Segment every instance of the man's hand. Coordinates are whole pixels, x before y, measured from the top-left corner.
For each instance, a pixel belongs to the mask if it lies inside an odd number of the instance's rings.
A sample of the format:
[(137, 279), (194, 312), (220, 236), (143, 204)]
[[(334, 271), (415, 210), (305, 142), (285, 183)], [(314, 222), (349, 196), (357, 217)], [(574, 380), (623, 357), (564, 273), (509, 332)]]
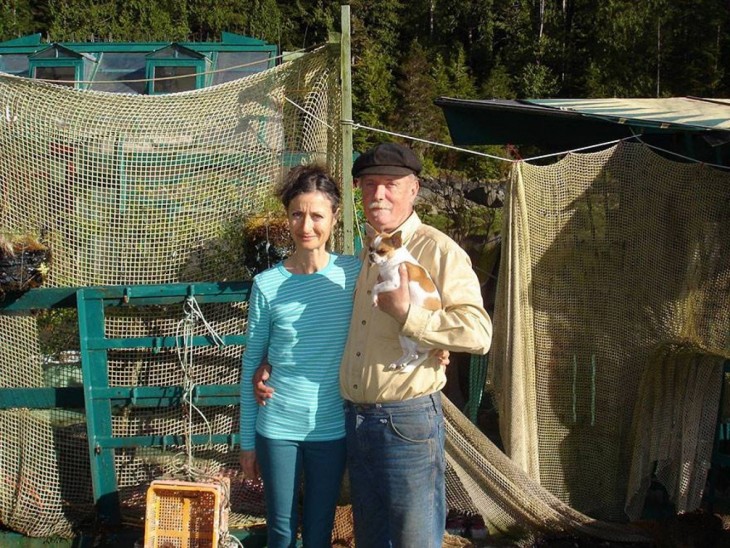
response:
[(262, 406), (266, 406), (266, 400), (272, 397), (275, 390), (264, 383), (269, 379), (271, 370), (271, 365), (265, 362), (258, 367), (253, 376), (252, 380), (254, 396), (258, 404)]
[(244, 479), (254, 480), (259, 479), (260, 473), (256, 456), (256, 452), (253, 450), (242, 450), (239, 459), (242, 471), (244, 475)]
[(377, 307), (390, 315), (400, 323), (405, 324), (410, 306), (410, 295), (408, 286), (409, 280), (406, 266), (402, 264), (399, 267), (400, 285), (398, 289), (391, 291), (379, 293), (377, 297)]

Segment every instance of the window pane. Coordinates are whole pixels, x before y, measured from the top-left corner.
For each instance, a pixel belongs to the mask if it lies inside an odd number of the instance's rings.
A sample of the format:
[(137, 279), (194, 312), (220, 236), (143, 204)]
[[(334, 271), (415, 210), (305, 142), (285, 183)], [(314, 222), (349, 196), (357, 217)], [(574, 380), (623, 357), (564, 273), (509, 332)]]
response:
[(75, 83), (75, 67), (71, 66), (54, 66), (50, 67), (35, 67), (35, 78), (39, 79), (54, 80), (56, 84), (69, 86), (73, 87)]
[(213, 83), (217, 84), (241, 78), (267, 69), (270, 56), (269, 52), (220, 52), (218, 53), (216, 70), (227, 69), (223, 71), (215, 73)]
[(27, 55), (23, 54), (8, 54), (0, 56), (0, 70), (7, 73), (22, 76), (27, 76), (27, 73), (29, 64)]
[[(197, 89), (195, 83), (196, 68), (191, 66), (156, 66), (154, 69), (154, 78), (153, 87), (154, 93), (172, 93)], [(156, 80), (159, 78), (168, 78), (175, 77), (167, 80)]]
[(106, 52), (101, 56), (99, 68), (95, 76), (95, 81), (92, 85), (92, 89), (101, 91), (142, 94), (146, 92), (145, 71), (145, 52)]

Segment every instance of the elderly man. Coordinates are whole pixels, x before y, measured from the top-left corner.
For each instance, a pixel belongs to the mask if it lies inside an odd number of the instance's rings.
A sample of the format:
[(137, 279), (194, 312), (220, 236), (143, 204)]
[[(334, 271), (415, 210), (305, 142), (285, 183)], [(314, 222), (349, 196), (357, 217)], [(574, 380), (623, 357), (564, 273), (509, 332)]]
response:
[(351, 172), (361, 190), (367, 221), (379, 232), (401, 231), (405, 246), (431, 275), (441, 295), (443, 309), (432, 311), (411, 304), (407, 287), (407, 274), (402, 266), (400, 289), (379, 295), (377, 308), (372, 305), (371, 291), (378, 278), (378, 267), (364, 263), (357, 282), (354, 308), (340, 372), (340, 391), (346, 402), (346, 431), (356, 542), (358, 548), (377, 548), (394, 546), (420, 548), (441, 546), (446, 517), (445, 484), (444, 430), (440, 393), (446, 382), (445, 370), (434, 356), (408, 374), (391, 370), (387, 367), (400, 356), (399, 334), (414, 338), (426, 347), (482, 354), (489, 350), (492, 332), (491, 321), (483, 307), (480, 286), (466, 252), (444, 233), (422, 223), (414, 210), (414, 203), (420, 187), (418, 177), (422, 164), (409, 147), (388, 143), (376, 146), (358, 157)]
[[(356, 544), (359, 548), (411, 547), (416, 548), (441, 547), (446, 520), (444, 430), (440, 391), (446, 383), (445, 369), (434, 351), (423, 364), (408, 372), (393, 370), (389, 367), (402, 353), (398, 335), (414, 338), (424, 347), (481, 354), (488, 352), (492, 333), (491, 320), (484, 309), (479, 283), (466, 253), (450, 238), (435, 228), (422, 224), (413, 207), (420, 185), (418, 178), (422, 164), (409, 147), (385, 142), (358, 156), (351, 173), (361, 189), (367, 222), (379, 232), (401, 231), (404, 245), (430, 274), (441, 295), (442, 309), (433, 311), (411, 304), (405, 267), (400, 270), (400, 289), (378, 295), (377, 308), (372, 305), (372, 289), (378, 279), (378, 267), (364, 262), (356, 285), (354, 307), (340, 370), (340, 391), (344, 399), (347, 448)], [(272, 396), (272, 390), (262, 384), (267, 375), (262, 371), (254, 380), (259, 401)]]

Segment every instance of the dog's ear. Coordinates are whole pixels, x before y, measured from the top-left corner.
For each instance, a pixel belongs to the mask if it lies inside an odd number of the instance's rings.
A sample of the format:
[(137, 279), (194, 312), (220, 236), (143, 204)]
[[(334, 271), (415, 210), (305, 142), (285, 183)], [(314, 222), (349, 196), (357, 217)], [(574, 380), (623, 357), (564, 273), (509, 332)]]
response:
[(402, 246), (402, 233), (400, 230), (391, 235), (391, 242), (394, 248), (398, 248)]
[(366, 234), (367, 238), (371, 240), (373, 240), (377, 234), (377, 230), (368, 223), (365, 224)]

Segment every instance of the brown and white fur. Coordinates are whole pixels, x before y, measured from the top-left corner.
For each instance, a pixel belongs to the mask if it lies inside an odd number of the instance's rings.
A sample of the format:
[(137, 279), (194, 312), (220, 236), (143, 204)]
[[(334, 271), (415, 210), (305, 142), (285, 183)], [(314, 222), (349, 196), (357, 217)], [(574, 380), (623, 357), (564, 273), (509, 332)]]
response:
[[(403, 245), (400, 231), (390, 234), (384, 232), (378, 233), (369, 224), (366, 228), (369, 243), (368, 250), (368, 258), (371, 264), (377, 265), (379, 269), (380, 280), (372, 289), (373, 305), (377, 306), (378, 293), (395, 290), (400, 287), (399, 265), (405, 263), (408, 272), (410, 300), (412, 304), (423, 307), (429, 310), (437, 310), (441, 308), (441, 299), (437, 289), (429, 274)], [(398, 370), (402, 372), (410, 372), (417, 366), (423, 363), (428, 356), (429, 350), (418, 346), (417, 341), (404, 336), (399, 336), (400, 343), (403, 353), (399, 359), (387, 367), (391, 370)]]

